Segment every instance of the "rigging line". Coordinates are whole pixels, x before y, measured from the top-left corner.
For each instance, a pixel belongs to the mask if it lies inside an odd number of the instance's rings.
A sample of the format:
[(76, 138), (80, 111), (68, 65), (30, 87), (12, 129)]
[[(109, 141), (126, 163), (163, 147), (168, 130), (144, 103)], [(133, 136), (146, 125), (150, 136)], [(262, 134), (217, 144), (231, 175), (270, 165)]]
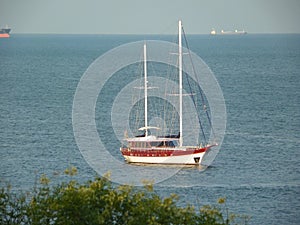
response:
[[(168, 79), (167, 79), (165, 83), (164, 92), (164, 98), (165, 100), (163, 105), (164, 109), (163, 108), (164, 112), (163, 118), (165, 122), (164, 125), (164, 130), (163, 128), (164, 134), (162, 135), (167, 135), (166, 132), (168, 131), (166, 131), (169, 126), (170, 122), (169, 123), (170, 117), (168, 114), (170, 114), (169, 110), (167, 108), (167, 94), (168, 88), (167, 90), (168, 84)], [(168, 74), (169, 74), (167, 69), (167, 78), (168, 78)]]
[[(143, 116), (141, 112), (142, 111), (141, 109), (143, 105), (141, 99), (140, 101), (142, 94), (143, 89), (139, 89), (139, 91), (137, 92), (133, 90), (132, 89), (133, 95), (132, 93), (133, 99), (132, 97), (133, 103), (137, 100), (136, 108), (135, 111), (135, 115), (134, 130), (136, 131), (141, 127), (140, 122), (141, 124), (141, 119)], [(142, 85), (142, 79), (140, 79), (143, 75), (142, 63), (138, 63), (135, 72), (137, 78), (140, 82), (139, 83), (139, 87), (143, 86)], [(140, 62), (142, 62), (143, 56), (143, 49), (141, 52), (140, 58)]]
[[(150, 112), (152, 112), (152, 114), (148, 114), (153, 117), (153, 114), (159, 118), (161, 118), (165, 119), (165, 117), (164, 113), (166, 112), (165, 108), (165, 104), (161, 104), (161, 100), (162, 101), (160, 96), (156, 96), (155, 98), (152, 98), (152, 102), (149, 103), (151, 103), (149, 109), (154, 109)], [(159, 65), (159, 72), (158, 74), (155, 68), (154, 62), (150, 61), (148, 61), (148, 65), (149, 70), (148, 77), (150, 76), (159, 77), (162, 71)], [(160, 134), (162, 137), (165, 126), (165, 123), (161, 124), (159, 122), (161, 121), (157, 121), (156, 120), (157, 124), (153, 126), (156, 126), (162, 128), (158, 131), (155, 131), (158, 133), (158, 137)], [(156, 88), (160, 88), (159, 86)]]
[[(174, 108), (172, 108), (172, 113), (170, 123), (171, 121), (171, 127), (170, 134), (172, 134), (179, 129), (178, 125), (179, 121), (178, 114), (176, 113), (178, 113), (176, 109), (176, 107)], [(176, 78), (177, 78), (177, 72), (178, 72), (175, 68), (170, 66), (171, 73), (170, 74), (171, 81), (169, 82), (173, 81), (177, 81), (178, 82)], [(170, 93), (172, 91), (175, 91), (173, 88), (171, 91), (170, 89)], [(171, 60), (171, 56), (170, 54), (170, 58)], [(178, 60), (177, 58), (177, 62), (178, 64)], [(171, 96), (168, 98), (172, 98)], [(177, 88), (176, 90), (177, 93)]]
[[(197, 112), (198, 117), (198, 121), (200, 125), (201, 130), (205, 143), (207, 143), (207, 141), (205, 133), (203, 127), (201, 119), (199, 114)], [(198, 112), (197, 108), (198, 108), (195, 100), (195, 96), (193, 95), (191, 95), (191, 96), (194, 106)], [(188, 76), (185, 76), (188, 84), (189, 86), (190, 92), (192, 89), (189, 79), (189, 77)]]
[[(144, 116), (141, 109), (144, 105), (143, 106), (143, 101), (141, 100), (143, 95), (143, 89), (140, 89), (138, 92), (138, 106), (136, 110), (137, 115), (136, 120), (136, 132), (141, 126), (141, 121)], [(142, 60), (143, 55), (142, 57), (143, 52), (141, 52), (141, 62), (138, 67), (139, 71), (140, 71), (138, 77), (139, 75), (139, 78), (143, 77)], [(141, 87), (143, 84), (142, 79), (140, 79), (140, 80), (139, 86)]]
[[(166, 135), (172, 135), (175, 130), (176, 120), (176, 108), (171, 107), (172, 103), (171, 105), (166, 104), (169, 102), (167, 101), (166, 100), (164, 106), (165, 106), (167, 110), (166, 110), (164, 115), (168, 130), (165, 131)], [(167, 66), (167, 75), (165, 85), (165, 98), (168, 99), (170, 98), (169, 93), (170, 91), (174, 91), (169, 89), (171, 82), (177, 80), (174, 78), (175, 74), (174, 69), (171, 65), (171, 63), (170, 63)], [(168, 60), (171, 62), (173, 58), (171, 54), (169, 54)], [(174, 47), (170, 47), (170, 52), (174, 52)]]
[[(175, 116), (174, 115), (174, 111), (173, 106), (171, 109), (170, 107), (167, 103), (169, 102), (169, 98), (168, 92), (170, 92), (170, 85), (173, 80), (173, 69), (171, 66), (172, 57), (169, 53), (168, 58), (168, 62), (170, 62), (171, 63), (167, 64), (167, 77), (165, 84), (165, 97), (168, 101), (165, 101), (165, 107), (167, 107), (167, 109), (165, 112), (165, 120), (167, 123), (167, 127), (166, 132), (165, 130), (166, 135), (170, 135), (173, 133), (174, 127)], [(173, 52), (174, 50), (173, 46), (172, 48), (171, 46), (169, 52)], [(173, 41), (175, 41), (174, 39), (173, 37)]]
[[(202, 121), (200, 117), (200, 115), (201, 114), (197, 113), (199, 125), (200, 125), (202, 136), (203, 134), (204, 142), (207, 143), (207, 141), (203, 126)], [(191, 96), (194, 106), (198, 112), (198, 104), (196, 102), (198, 101), (194, 98), (196, 98), (196, 96), (192, 95)], [(185, 76), (186, 78), (186, 80), (188, 84), (190, 92), (192, 92), (192, 89), (191, 84), (189, 78), (189, 76)], [(190, 56), (190, 52), (186, 38), (184, 30), (183, 29), (184, 39), (185, 37), (185, 42), (187, 46), (189, 53)], [(192, 65), (193, 71), (196, 77), (197, 80), (197, 77), (195, 73), (193, 62), (191, 58), (190, 59)], [(202, 95), (201, 97), (203, 100), (204, 102), (204, 99)], [(198, 80), (197, 83), (199, 83)]]
[(174, 114), (174, 110), (171, 108), (170, 110), (170, 106), (167, 104), (169, 101), (169, 95), (168, 95), (170, 84), (170, 78), (171, 74), (172, 74), (170, 65), (168, 65), (167, 70), (167, 75), (165, 85), (165, 93), (164, 93), (166, 101), (165, 99), (164, 104), (164, 119), (166, 122), (167, 129), (165, 131), (165, 135), (171, 135), (173, 130), (173, 122), (172, 122), (174, 117), (173, 114)]
[[(176, 109), (176, 106), (172, 111), (172, 130), (171, 134), (175, 133), (176, 130), (176, 133), (180, 133), (180, 126), (179, 122), (180, 118), (179, 113)], [(172, 73), (172, 81), (177, 83), (177, 84), (179, 83), (178, 76), (178, 71), (177, 67), (171, 67)], [(177, 86), (175, 90), (173, 89), (174, 94), (178, 93), (178, 91)], [(179, 60), (177, 56), (176, 58), (176, 62), (177, 66), (179, 64)], [(177, 102), (177, 106), (179, 109), (179, 102)], [(174, 51), (172, 52), (175, 52), (175, 48)], [(182, 134), (183, 133), (179, 134), (182, 135)], [(171, 58), (171, 55), (170, 56)]]
[[(205, 103), (204, 96), (201, 89), (199, 85), (198, 86), (198, 87), (201, 98), (203, 106), (203, 108), (206, 113), (208, 120), (213, 136), (214, 140), (216, 138), (215, 133), (211, 122), (211, 118), (210, 117)], [(191, 62), (193, 71), (197, 81), (197, 83), (199, 83), (195, 68), (194, 64), (192, 60), (190, 49), (188, 44), (185, 32), (182, 26), (182, 30), (183, 32), (184, 38), (189, 54), (189, 55)]]
[[(175, 132), (178, 133), (180, 128), (179, 127), (179, 113), (177, 110), (176, 106), (174, 107), (172, 107), (172, 114), (170, 122), (171, 122), (171, 127), (170, 134), (174, 134)], [(179, 83), (178, 78), (178, 71), (177, 67), (171, 66), (171, 63), (169, 64), (170, 72), (170, 83), (172, 82)], [(175, 45), (170, 49), (173, 50), (169, 52), (175, 52), (177, 51), (177, 47)], [(173, 54), (169, 54), (170, 63), (174, 60)], [(176, 85), (176, 89), (173, 89), (169, 91), (171, 94), (171, 91), (177, 94), (178, 90)], [(179, 63), (179, 60), (177, 56), (176, 59), (176, 65), (180, 64)], [(177, 34), (176, 41), (178, 41), (178, 36)], [(179, 109), (179, 102), (177, 102), (178, 105), (177, 105)], [(174, 98), (170, 96), (169, 96), (169, 98)]]

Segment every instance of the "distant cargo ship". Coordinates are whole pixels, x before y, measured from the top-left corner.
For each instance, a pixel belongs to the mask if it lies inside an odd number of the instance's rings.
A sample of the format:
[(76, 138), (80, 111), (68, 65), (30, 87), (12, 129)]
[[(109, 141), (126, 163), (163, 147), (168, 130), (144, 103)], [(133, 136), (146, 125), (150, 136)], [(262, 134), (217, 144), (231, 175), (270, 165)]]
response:
[(9, 34), (11, 30), (10, 27), (9, 29), (7, 25), (6, 28), (4, 28), (0, 29), (0, 38), (8, 38), (11, 36)]
[[(239, 30), (231, 31), (227, 31), (221, 30), (221, 33), (218, 34), (225, 35), (243, 35), (248, 33), (244, 30), (240, 31)], [(216, 29), (211, 29), (213, 30), (209, 33), (212, 35), (217, 35), (218, 33), (214, 30)]]
[(221, 30), (221, 34), (231, 34), (229, 35), (236, 34), (247, 34), (247, 32), (243, 30), (241, 31), (236, 30), (234, 31), (227, 31)]

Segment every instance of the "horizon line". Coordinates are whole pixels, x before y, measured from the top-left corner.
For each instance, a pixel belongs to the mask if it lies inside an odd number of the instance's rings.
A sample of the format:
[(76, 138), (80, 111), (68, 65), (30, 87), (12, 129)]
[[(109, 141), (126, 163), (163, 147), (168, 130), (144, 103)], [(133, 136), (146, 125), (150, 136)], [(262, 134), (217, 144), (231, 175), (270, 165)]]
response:
[[(29, 35), (120, 35), (118, 36), (125, 35), (123, 36), (135, 35), (140, 36), (138, 35), (157, 36), (172, 36), (177, 34), (167, 33), (162, 34), (160, 33), (74, 33), (46, 32), (17, 32), (15, 33), (10, 33), (10, 36), (17, 35), (24, 35), (28, 34)], [(210, 32), (206, 33), (192, 33), (186, 34), (187, 36), (194, 35), (200, 35), (219, 36), (240, 36), (251, 35), (270, 34), (300, 34), (300, 32), (252, 32), (245, 34), (219, 34), (218, 33), (214, 35), (210, 34)]]

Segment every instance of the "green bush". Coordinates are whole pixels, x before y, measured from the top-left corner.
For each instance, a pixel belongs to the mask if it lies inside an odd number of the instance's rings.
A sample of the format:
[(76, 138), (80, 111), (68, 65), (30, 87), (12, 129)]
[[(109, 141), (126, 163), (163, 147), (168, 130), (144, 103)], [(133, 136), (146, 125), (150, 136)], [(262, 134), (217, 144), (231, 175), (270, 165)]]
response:
[[(73, 180), (69, 182), (53, 186), (49, 185), (50, 180), (45, 176), (40, 177), (40, 185), (34, 188), (32, 192), (24, 194), (12, 194), (10, 186), (2, 187), (0, 193), (0, 224), (24, 224), (37, 225), (44, 224), (67, 225), (92, 225), (96, 224), (135, 225), (147, 224), (151, 225), (168, 224), (172, 225), (181, 224), (187, 225), (192, 224), (211, 225), (234, 224), (234, 216), (227, 213), (225, 218), (220, 207), (225, 204), (225, 199), (219, 199), (219, 206), (203, 206), (200, 210), (196, 210), (193, 206), (177, 207), (178, 196), (172, 194), (168, 197), (162, 198), (155, 194), (151, 184), (145, 184), (144, 189), (137, 189), (131, 186), (124, 185), (114, 188), (107, 177), (97, 178), (91, 181), (81, 184)], [(75, 167), (64, 171), (71, 176), (76, 173)]]

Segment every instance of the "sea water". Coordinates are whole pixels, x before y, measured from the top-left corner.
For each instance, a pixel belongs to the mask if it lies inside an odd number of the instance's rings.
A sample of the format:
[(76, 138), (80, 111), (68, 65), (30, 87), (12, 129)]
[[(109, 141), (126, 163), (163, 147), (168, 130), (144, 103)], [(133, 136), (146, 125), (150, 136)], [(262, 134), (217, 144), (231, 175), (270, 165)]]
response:
[[(217, 156), (211, 165), (204, 172), (194, 167), (181, 169), (173, 176), (155, 185), (155, 191), (163, 197), (175, 193), (180, 196), (179, 205), (192, 204), (198, 206), (215, 203), (219, 197), (226, 197), (228, 211), (251, 216), (250, 224), (300, 224), (300, 63), (300, 35), (295, 34), (223, 36), (195, 35), (188, 36), (190, 49), (197, 54), (205, 61), (216, 77), (223, 92), (227, 113), (227, 127), (223, 143)], [(129, 42), (151, 39), (173, 40), (170, 36), (118, 35), (22, 35), (14, 34), (8, 39), (0, 39), (0, 180), (11, 183), (15, 190), (28, 190), (32, 188), (40, 174), (45, 173), (56, 183), (67, 178), (63, 174), (64, 169), (72, 165), (78, 168), (79, 173), (77, 178), (81, 183), (97, 175), (82, 156), (74, 138), (72, 122), (72, 112), (73, 100), (77, 86), (82, 76), (91, 63), (101, 55), (113, 48)], [(125, 164), (119, 152), (120, 142), (109, 141), (112, 134), (108, 131), (106, 146), (111, 146), (111, 155), (121, 162)], [(103, 126), (110, 126), (110, 118), (99, 118), (96, 114), (96, 119), (101, 119)], [(105, 109), (106, 105), (97, 105), (96, 113)], [(153, 172), (163, 173), (164, 168), (154, 168)], [(136, 170), (140, 170), (144, 167), (136, 166)], [(116, 87), (123, 82), (115, 82)], [(110, 98), (109, 91), (106, 99)]]

